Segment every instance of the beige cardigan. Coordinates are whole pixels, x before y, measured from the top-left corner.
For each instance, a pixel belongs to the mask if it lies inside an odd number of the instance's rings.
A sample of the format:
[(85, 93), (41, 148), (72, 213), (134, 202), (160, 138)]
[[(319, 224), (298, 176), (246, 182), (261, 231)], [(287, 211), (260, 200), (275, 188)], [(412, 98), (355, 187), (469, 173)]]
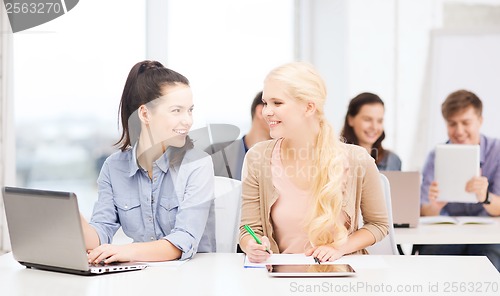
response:
[[(362, 147), (346, 144), (341, 144), (346, 146), (348, 154), (349, 169), (347, 175), (346, 193), (342, 206), (344, 211), (351, 221), (348, 231), (350, 235), (359, 228), (360, 214), (362, 213), (364, 225), (362, 227), (370, 232), (377, 242), (384, 238), (388, 232), (388, 220), (384, 197), (378, 170), (372, 157)], [(248, 151), (245, 157), (242, 173), (242, 206), (240, 230), (240, 241), (247, 233), (242, 225), (248, 224), (258, 236), (267, 236), (271, 244), (271, 250), (275, 253), (280, 253), (273, 235), (273, 227), (270, 220), (270, 209), (277, 199), (279, 194), (272, 184), (271, 165), (272, 152), (278, 140), (269, 140), (257, 144)], [(354, 253), (367, 254), (364, 249)]]

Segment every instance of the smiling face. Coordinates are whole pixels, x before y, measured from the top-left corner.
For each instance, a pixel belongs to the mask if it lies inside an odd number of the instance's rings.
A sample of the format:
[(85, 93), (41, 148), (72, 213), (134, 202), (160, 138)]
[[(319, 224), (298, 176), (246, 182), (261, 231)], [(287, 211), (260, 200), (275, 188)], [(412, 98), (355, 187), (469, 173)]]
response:
[(357, 114), (353, 117), (349, 116), (348, 119), (348, 123), (353, 129), (356, 137), (357, 137), (359, 145), (366, 148), (372, 148), (373, 145), (382, 134), (384, 130), (383, 126), (384, 108), (382, 104), (374, 103), (376, 104), (366, 104), (362, 106)]
[(264, 84), (262, 101), (264, 102), (262, 113), (270, 129), (270, 136), (273, 138), (293, 138), (299, 135), (300, 131), (304, 129), (305, 112), (307, 107), (305, 103), (296, 100), (288, 95), (285, 91), (286, 87), (284, 83), (273, 79), (267, 79)]
[(448, 136), (452, 144), (480, 144), (480, 128), (482, 124), (482, 117), (476, 112), (475, 108), (471, 106), (466, 109), (449, 116), (446, 120)]
[(155, 100), (149, 108), (148, 122), (151, 132), (151, 136), (147, 130), (140, 136), (151, 137), (154, 144), (162, 142), (166, 147), (170, 146), (181, 147), (185, 145), (187, 135), (193, 123), (192, 115), (193, 105), (193, 99), (190, 87), (182, 84), (176, 84), (178, 85), (165, 87), (163, 92), (163, 96)]

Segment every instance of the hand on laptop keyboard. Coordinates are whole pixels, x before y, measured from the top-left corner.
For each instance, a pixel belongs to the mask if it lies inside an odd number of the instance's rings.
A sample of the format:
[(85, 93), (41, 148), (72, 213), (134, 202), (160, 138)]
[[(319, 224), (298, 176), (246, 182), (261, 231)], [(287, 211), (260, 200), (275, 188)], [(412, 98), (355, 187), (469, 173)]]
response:
[(98, 263), (90, 263), (91, 266), (96, 267), (108, 266), (120, 264), (118, 262), (114, 262), (106, 263), (103, 261), (102, 261)]

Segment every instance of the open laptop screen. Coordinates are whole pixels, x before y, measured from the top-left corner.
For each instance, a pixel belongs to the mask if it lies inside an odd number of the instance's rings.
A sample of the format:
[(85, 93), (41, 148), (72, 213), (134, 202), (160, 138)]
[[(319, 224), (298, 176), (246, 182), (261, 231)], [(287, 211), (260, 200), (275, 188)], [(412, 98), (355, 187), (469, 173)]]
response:
[(11, 187), (4, 187), (4, 203), (12, 250), (15, 259), (25, 266), (48, 269), (66, 272), (74, 271), (74, 273), (83, 274), (90, 273), (90, 268), (87, 259), (85, 245), (76, 195), (72, 193)]
[(418, 171), (408, 171), (404, 172), (400, 171), (381, 171), (381, 173), (385, 175), (389, 181), (390, 185), (391, 198), (393, 219), (394, 227), (399, 228), (412, 228), (418, 226), (420, 214), (420, 192), (421, 176)]

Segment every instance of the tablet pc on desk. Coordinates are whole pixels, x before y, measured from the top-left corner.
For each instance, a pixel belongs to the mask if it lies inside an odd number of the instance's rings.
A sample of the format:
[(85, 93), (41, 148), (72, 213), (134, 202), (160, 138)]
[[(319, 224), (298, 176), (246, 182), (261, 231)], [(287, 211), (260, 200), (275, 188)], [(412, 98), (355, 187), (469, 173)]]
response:
[(444, 144), (436, 146), (435, 163), (435, 180), (438, 184), (439, 192), (438, 201), (470, 203), (478, 203), (474, 193), (467, 193), (465, 190), (466, 184), (472, 177), (480, 175), (480, 154), (479, 145), (449, 144)]
[(304, 265), (268, 265), (268, 272), (269, 276), (274, 277), (339, 277), (354, 276), (355, 272), (353, 268), (348, 264), (308, 264)]

